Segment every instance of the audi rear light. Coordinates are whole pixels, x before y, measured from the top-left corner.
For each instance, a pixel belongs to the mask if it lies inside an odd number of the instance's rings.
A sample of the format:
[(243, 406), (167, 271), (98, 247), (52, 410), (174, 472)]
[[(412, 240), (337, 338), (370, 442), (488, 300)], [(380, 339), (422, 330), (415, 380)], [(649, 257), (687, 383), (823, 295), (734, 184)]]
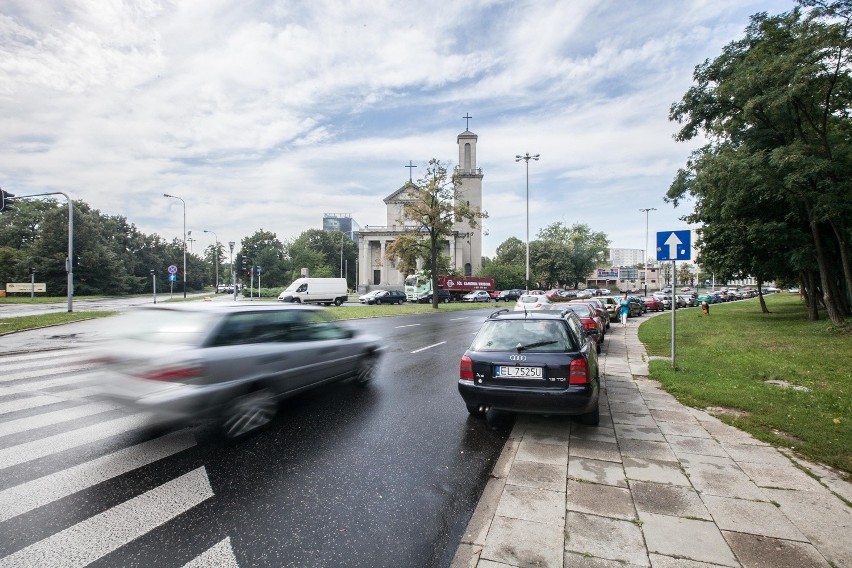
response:
[(465, 355), (461, 358), (460, 365), (460, 379), (473, 381), (473, 366), (471, 358)]
[(146, 380), (170, 382), (184, 382), (202, 376), (202, 368), (199, 366), (182, 366), (180, 367), (170, 367), (158, 369), (144, 373), (139, 377)]
[(589, 369), (587, 361), (583, 358), (579, 358), (572, 361), (569, 368), (569, 385), (585, 385), (589, 384)]

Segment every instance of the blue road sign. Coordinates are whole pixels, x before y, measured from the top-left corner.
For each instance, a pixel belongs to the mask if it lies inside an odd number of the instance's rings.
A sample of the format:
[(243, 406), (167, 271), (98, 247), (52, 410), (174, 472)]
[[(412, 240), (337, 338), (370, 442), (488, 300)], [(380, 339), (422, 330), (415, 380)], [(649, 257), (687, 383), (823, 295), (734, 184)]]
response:
[(686, 230), (684, 231), (666, 231), (657, 233), (656, 248), (658, 261), (666, 261), (691, 260), (691, 231)]
[(174, 274), (169, 274), (169, 281), (171, 282), (175, 282), (177, 279), (176, 275)]

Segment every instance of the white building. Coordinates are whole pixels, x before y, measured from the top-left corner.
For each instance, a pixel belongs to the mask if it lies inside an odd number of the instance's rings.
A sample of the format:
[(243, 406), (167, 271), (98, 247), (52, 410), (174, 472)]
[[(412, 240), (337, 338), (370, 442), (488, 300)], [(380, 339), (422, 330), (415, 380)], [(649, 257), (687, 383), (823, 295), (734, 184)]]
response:
[(643, 256), (645, 251), (642, 249), (610, 248), (609, 251), (611, 267), (622, 267), (635, 266), (639, 264), (644, 264)]
[[(403, 205), (410, 200), (408, 189), (414, 185), (409, 180), (383, 200), (386, 206), (386, 225), (380, 226), (366, 225), (359, 230), (358, 291), (364, 291), (381, 287), (400, 288), (404, 285), (404, 275), (398, 271), (392, 262), (385, 259), (385, 254), (388, 243), (393, 242), (401, 232), (411, 230), (412, 225), (399, 222), (404, 218)], [(464, 275), (474, 275), (482, 266), (482, 226), (479, 222), (475, 228), (471, 228), (466, 220), (456, 224), (454, 231), (443, 243), (443, 250), (439, 252), (448, 257), (452, 266)], [(462, 180), (459, 189), (460, 197), (473, 209), (482, 209), (482, 170), (476, 166), (476, 147), (478, 136), (467, 130), (457, 136), (459, 160), (456, 170)]]

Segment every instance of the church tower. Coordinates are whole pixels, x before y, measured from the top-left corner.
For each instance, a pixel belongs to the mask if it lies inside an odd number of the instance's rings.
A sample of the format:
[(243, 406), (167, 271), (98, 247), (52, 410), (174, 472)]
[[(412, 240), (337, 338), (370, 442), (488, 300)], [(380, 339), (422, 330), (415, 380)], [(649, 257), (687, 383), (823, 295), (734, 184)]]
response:
[[(457, 136), (457, 140), (459, 152), (459, 159), (456, 171), (460, 175), (459, 198), (463, 200), (474, 210), (482, 210), (482, 184), (483, 174), (481, 168), (477, 168), (476, 151), (478, 136), (469, 130), (467, 125), (466, 130)], [(466, 220), (455, 224), (456, 236), (456, 268), (466, 275), (474, 275), (480, 270), (482, 262), (482, 220), (478, 219), (476, 228), (471, 228)], [(470, 120), (471, 116), (465, 116), (466, 120)]]

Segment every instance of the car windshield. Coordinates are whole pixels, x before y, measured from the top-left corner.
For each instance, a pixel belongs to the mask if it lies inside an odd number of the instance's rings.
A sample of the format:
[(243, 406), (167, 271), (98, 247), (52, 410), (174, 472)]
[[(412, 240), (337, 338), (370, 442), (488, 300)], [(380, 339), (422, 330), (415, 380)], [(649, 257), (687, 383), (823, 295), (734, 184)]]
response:
[(571, 304), (567, 307), (579, 315), (577, 316), (584, 317), (592, 317), (593, 313), (592, 311), (593, 309), (590, 305), (586, 304)]
[(503, 351), (521, 351), (551, 353), (558, 353), (575, 351), (576, 347), (564, 323), (560, 320), (550, 320), (509, 319), (503, 320), (486, 321), (471, 345), (471, 350), (484, 352)]
[(110, 338), (125, 339), (154, 343), (162, 343), (186, 345), (198, 345), (207, 334), (215, 322), (216, 315), (212, 312), (173, 310), (165, 309), (136, 310), (122, 315), (111, 323)]

